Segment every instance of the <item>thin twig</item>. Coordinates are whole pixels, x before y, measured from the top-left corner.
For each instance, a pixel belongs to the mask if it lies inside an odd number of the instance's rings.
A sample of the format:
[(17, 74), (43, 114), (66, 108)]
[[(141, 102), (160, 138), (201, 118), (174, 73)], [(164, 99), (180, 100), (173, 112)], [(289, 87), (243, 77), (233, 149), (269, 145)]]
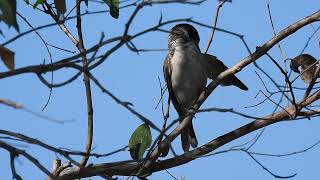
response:
[(0, 141), (0, 147), (6, 150), (11, 153), (12, 153), (16, 156), (17, 155), (21, 155), (25, 157), (27, 159), (43, 172), (48, 176), (51, 178), (53, 178), (53, 176), (50, 171), (43, 166), (37, 159), (25, 151), (14, 147), (4, 142)]
[[(49, 49), (48, 44), (40, 34), (40, 33), (35, 30), (36, 31), (34, 31), (41, 40), (45, 46), (46, 49), (48, 53), (50, 60), (51, 65), (53, 61), (52, 56), (52, 55)], [(49, 95), (45, 104), (42, 109), (43, 112), (48, 105), (50, 101), (52, 93), (52, 88), (49, 88)], [(20, 14), (21, 13), (16, 12), (17, 15), (27, 23), (30, 28), (34, 29), (34, 28), (25, 17)], [(53, 83), (53, 77), (54, 79), (53, 71), (51, 71), (51, 83)]]
[(5, 99), (1, 99), (0, 97), (0, 104), (3, 104), (12, 108), (22, 110), (28, 113), (45, 120), (56, 123), (61, 124), (63, 124), (69, 122), (74, 122), (74, 120), (70, 120), (64, 121), (55, 119), (38, 113), (31, 110), (25, 107), (21, 104), (19, 104), (10, 100)]
[(213, 22), (213, 27), (211, 31), (210, 37), (206, 48), (205, 50), (205, 54), (207, 54), (208, 51), (212, 42), (214, 35), (214, 34), (216, 27), (218, 19), (220, 9), (223, 5), (226, 2), (224, 1), (219, 1), (217, 7), (215, 15), (215, 18)]
[[(87, 137), (85, 151), (88, 154), (90, 154), (93, 140), (93, 110), (92, 99), (90, 83), (90, 79), (86, 72), (84, 72), (84, 76), (83, 80), (85, 85), (86, 96), (87, 104), (87, 124), (88, 128), (87, 133)], [(76, 3), (77, 24), (77, 28), (79, 40), (77, 46), (80, 52), (84, 54), (82, 57), (82, 64), (84, 69), (88, 69), (88, 62), (85, 51), (86, 51), (84, 45), (82, 32), (81, 17), (81, 13), (80, 15), (81, 9), (81, 0), (77, 0)], [(80, 166), (83, 167), (86, 165), (88, 160), (90, 156), (83, 156), (83, 157), (80, 162)]]
[(267, 172), (273, 176), (275, 178), (279, 178), (283, 179), (292, 178), (296, 176), (298, 174), (296, 173), (292, 175), (284, 176), (282, 176), (278, 175), (272, 172), (260, 162), (251, 154), (247, 152), (246, 152), (249, 157), (255, 161), (253, 162), (255, 162)]
[(295, 106), (295, 110), (296, 110), (295, 114), (293, 118), (295, 118), (297, 115), (299, 110), (297, 105), (296, 102), (295, 96), (292, 89), (292, 85), (287, 74), (276, 61), (276, 60), (272, 58), (273, 57), (268, 54), (270, 53), (266, 53), (266, 54), (277, 67), (281, 72), (284, 75), (286, 83), (289, 87), (289, 88), (291, 95), (292, 99), (291, 103)]

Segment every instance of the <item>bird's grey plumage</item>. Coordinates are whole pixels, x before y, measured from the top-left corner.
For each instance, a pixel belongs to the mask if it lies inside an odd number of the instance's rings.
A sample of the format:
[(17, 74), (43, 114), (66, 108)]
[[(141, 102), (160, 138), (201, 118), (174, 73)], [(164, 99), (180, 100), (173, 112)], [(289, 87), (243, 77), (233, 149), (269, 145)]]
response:
[[(297, 56), (293, 59), (292, 60), (290, 64), (290, 68), (295, 72), (301, 74), (300, 76), (303, 81), (308, 84), (312, 81), (313, 78), (315, 73), (318, 66), (317, 60), (312, 56), (308, 54), (302, 54)], [(300, 67), (301, 71), (299, 69)], [(318, 75), (317, 79), (319, 77)]]
[[(169, 52), (164, 62), (164, 74), (168, 89), (170, 98), (178, 114), (181, 121), (186, 114), (186, 110), (190, 108), (194, 102), (195, 102), (206, 85), (207, 76), (200, 62), (201, 57), (201, 53), (198, 45), (199, 41), (199, 37), (198, 33), (191, 25), (187, 24), (180, 24), (174, 27), (173, 27), (169, 35), (168, 48), (169, 46)], [(189, 151), (190, 145), (195, 148), (198, 144), (193, 127), (192, 122), (181, 132), (182, 147), (184, 151)]]
[[(169, 93), (169, 96), (179, 116), (181, 122), (188, 111), (196, 101), (203, 90), (205, 89), (208, 78), (215, 79), (222, 72), (228, 68), (219, 60), (213, 56), (202, 54), (198, 46), (200, 39), (197, 30), (192, 26), (188, 24), (178, 24), (171, 29), (168, 40), (168, 45), (169, 51), (164, 61), (163, 70)], [(182, 147), (184, 151), (189, 151), (190, 145), (195, 148), (198, 144), (191, 120), (191, 122), (181, 133)], [(248, 88), (238, 79), (234, 76), (230, 76), (226, 80), (222, 82), (222, 85), (235, 85), (242, 89), (247, 90)], [(165, 156), (168, 152), (168, 149), (161, 154)]]

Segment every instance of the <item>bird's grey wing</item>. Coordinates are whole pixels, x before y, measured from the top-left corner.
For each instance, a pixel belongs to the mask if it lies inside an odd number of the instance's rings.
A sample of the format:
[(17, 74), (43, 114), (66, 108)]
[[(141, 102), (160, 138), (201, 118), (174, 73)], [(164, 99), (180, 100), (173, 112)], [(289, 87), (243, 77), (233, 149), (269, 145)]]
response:
[(169, 97), (173, 104), (179, 116), (181, 116), (183, 111), (182, 111), (181, 107), (178, 102), (176, 98), (172, 87), (171, 76), (172, 71), (171, 64), (171, 58), (170, 54), (168, 54), (165, 59), (163, 66), (163, 70), (164, 78), (166, 82), (168, 91), (169, 93)]
[[(203, 54), (203, 62), (206, 68), (207, 73), (209, 78), (213, 80), (220, 76), (218, 75), (229, 68), (223, 64), (223, 62), (218, 59), (214, 56), (207, 54)], [(221, 84), (223, 86), (228, 86), (233, 85), (243, 90), (248, 90), (248, 87), (241, 82), (235, 75), (231, 75), (223, 80)]]
[(209, 78), (213, 80), (217, 78), (219, 75), (221, 73), (227, 69), (227, 67), (220, 61), (214, 56), (207, 54), (203, 54), (203, 60), (202, 62), (205, 67)]

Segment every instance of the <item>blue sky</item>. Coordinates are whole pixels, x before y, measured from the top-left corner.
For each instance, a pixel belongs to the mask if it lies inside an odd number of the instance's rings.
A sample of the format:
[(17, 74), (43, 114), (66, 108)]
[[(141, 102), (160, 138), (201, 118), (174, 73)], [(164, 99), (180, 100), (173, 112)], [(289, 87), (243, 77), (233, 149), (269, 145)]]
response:
[[(50, 90), (42, 84), (33, 73), (0, 80), (1, 97), (20, 103), (31, 110), (59, 120), (76, 120), (71, 123), (60, 124), (52, 123), (26, 112), (0, 106), (2, 124), (1, 129), (22, 133), (58, 147), (65, 147), (76, 150), (83, 150), (85, 145), (86, 129), (86, 107), (84, 86), (81, 78), (61, 88), (54, 89), (48, 107), (41, 113), (42, 106), (46, 103)], [(160, 108), (155, 109), (160, 93), (158, 77), (163, 81), (162, 65), (166, 52), (143, 52), (138, 55), (123, 46), (98, 68), (94, 69), (93, 73), (105, 87), (122, 100), (132, 102), (136, 110), (149, 118), (160, 127), (163, 121)], [(99, 90), (96, 86), (92, 85), (94, 113), (94, 152), (106, 153), (127, 145), (130, 135), (142, 122)], [(274, 178), (245, 154), (240, 152), (231, 152), (205, 158), (201, 158), (184, 165), (169, 170), (176, 178), (195, 179), (255, 179), (268, 180)], [(218, 27), (243, 35), (251, 51), (271, 38), (273, 34), (269, 20), (266, 1), (236, 1), (224, 5), (219, 16)], [(250, 88), (246, 93), (235, 87), (218, 87), (201, 107), (212, 107), (231, 108), (255, 116), (263, 116), (272, 112), (274, 105), (268, 101), (255, 108), (243, 108), (261, 102), (263, 96), (254, 97), (263, 86), (255, 72), (256, 71), (262, 76), (270, 91), (278, 90), (252, 64), (236, 75)], [(252, 150), (256, 152), (281, 154), (301, 150), (313, 144), (320, 139), (319, 128), (319, 118), (314, 118), (310, 121), (306, 120), (279, 123), (268, 127)], [(217, 2), (209, 0), (199, 6), (173, 4), (145, 7), (136, 17), (129, 32), (133, 34), (157, 23), (162, 12), (163, 20), (189, 17), (206, 24), (211, 25)], [(283, 176), (298, 173), (292, 180), (318, 179), (319, 146), (305, 153), (281, 158), (255, 156), (272, 172)], [(242, 117), (227, 113), (213, 112), (198, 114), (194, 120), (195, 129), (200, 145), (251, 121)], [(108, 38), (122, 34), (125, 23), (132, 12), (133, 8), (121, 10), (119, 20), (112, 19), (107, 13), (83, 17), (83, 28), (86, 47), (90, 47), (99, 41), (102, 30)], [(318, 10), (320, 6), (319, 1), (277, 0), (269, 0), (274, 22), (277, 32), (298, 20)], [(16, 52), (16, 68), (40, 64), (45, 60), (49, 62), (48, 54), (37, 34), (31, 33), (6, 46)], [(244, 45), (238, 37), (217, 31), (209, 52), (222, 60), (230, 67), (248, 55)], [(307, 26), (280, 43), (286, 58), (294, 57), (300, 53), (313, 31), (312, 26)], [(69, 50), (77, 51), (72, 43), (58, 27), (52, 27), (39, 31), (47, 42)], [(167, 48), (167, 34), (162, 32), (153, 32), (133, 41), (138, 48)], [(19, 1), (18, 12), (24, 15), (34, 27), (52, 22), (46, 15)], [(17, 160), (17, 171), (26, 179), (42, 179), (46, 176), (22, 157)], [(49, 169), (57, 155), (34, 146), (27, 146), (26, 151), (33, 154)], [(257, 62), (279, 83), (284, 84), (284, 78), (267, 57), (263, 56)], [(2, 163), (1, 179), (11, 179), (8, 153), (0, 149), (0, 159)], [(110, 162), (130, 159), (129, 151), (125, 151), (109, 157), (97, 159), (91, 158), (89, 163)], [(313, 37), (305, 51), (320, 59), (319, 39)], [(195, 25), (201, 37), (200, 48), (204, 50), (211, 30)], [(72, 69), (64, 69), (54, 73), (55, 82), (61, 82), (74, 73)], [(255, 136), (259, 130), (224, 146), (217, 151), (243, 143)], [(2, 23), (1, 28), (5, 33), (6, 38), (1, 37), (0, 42), (4, 42), (17, 34), (14, 29), (8, 29)], [(72, 54), (51, 48), (54, 61), (69, 56)], [(151, 179), (173, 179), (164, 171), (152, 174)], [(108, 9), (106, 5), (89, 3), (89, 11)], [(281, 57), (277, 48), (273, 48), (269, 53), (280, 63)], [(67, 25), (76, 35), (75, 20), (67, 21)], [(177, 152), (182, 153), (179, 137), (173, 142)], [(30, 28), (19, 18), (21, 33)], [(295, 86), (306, 87), (301, 81), (295, 81)], [(170, 120), (175, 119), (176, 115), (172, 107)], [(0, 72), (6, 71), (4, 65), (0, 63)], [(112, 46), (108, 45), (100, 51), (104, 52)], [(175, 24), (169, 24), (164, 28), (169, 29)], [(69, 1), (68, 8), (72, 7), (74, 2)], [(317, 28), (320, 24), (315, 22), (313, 27)], [(303, 93), (297, 91), (298, 98)], [(22, 148), (21, 143), (13, 143)], [(280, 96), (274, 96), (276, 101)], [(51, 77), (48, 72), (46, 77)], [(156, 131), (151, 132), (156, 136)]]

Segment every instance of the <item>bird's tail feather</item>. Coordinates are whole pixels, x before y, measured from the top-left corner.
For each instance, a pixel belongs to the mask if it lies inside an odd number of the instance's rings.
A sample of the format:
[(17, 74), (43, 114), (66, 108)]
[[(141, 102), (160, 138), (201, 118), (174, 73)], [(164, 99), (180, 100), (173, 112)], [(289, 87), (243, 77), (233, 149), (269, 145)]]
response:
[(188, 129), (188, 136), (190, 145), (194, 148), (196, 148), (198, 144), (198, 143), (195, 133), (192, 122), (191, 122), (189, 126), (187, 127)]
[[(198, 143), (194, 130), (192, 122), (192, 120), (188, 126), (181, 132), (181, 138), (182, 148), (185, 152), (190, 150), (190, 145), (194, 148), (196, 148), (198, 144)], [(160, 156), (163, 157), (167, 156), (167, 155), (169, 151), (170, 146), (168, 146), (164, 148)]]
[(232, 75), (229, 77), (228, 77), (222, 81), (221, 85), (226, 86), (234, 85), (243, 90), (248, 90), (248, 87), (237, 78), (236, 76)]
[(248, 87), (237, 78), (237, 79), (234, 83), (234, 85), (243, 90), (248, 90)]
[(188, 130), (186, 127), (181, 133), (181, 138), (182, 148), (184, 151), (188, 151), (190, 147), (189, 136)]
[(181, 136), (182, 148), (184, 151), (189, 151), (190, 147), (190, 145), (194, 148), (196, 148), (198, 144), (198, 143), (194, 130), (192, 122), (190, 122), (190, 124), (181, 132)]

